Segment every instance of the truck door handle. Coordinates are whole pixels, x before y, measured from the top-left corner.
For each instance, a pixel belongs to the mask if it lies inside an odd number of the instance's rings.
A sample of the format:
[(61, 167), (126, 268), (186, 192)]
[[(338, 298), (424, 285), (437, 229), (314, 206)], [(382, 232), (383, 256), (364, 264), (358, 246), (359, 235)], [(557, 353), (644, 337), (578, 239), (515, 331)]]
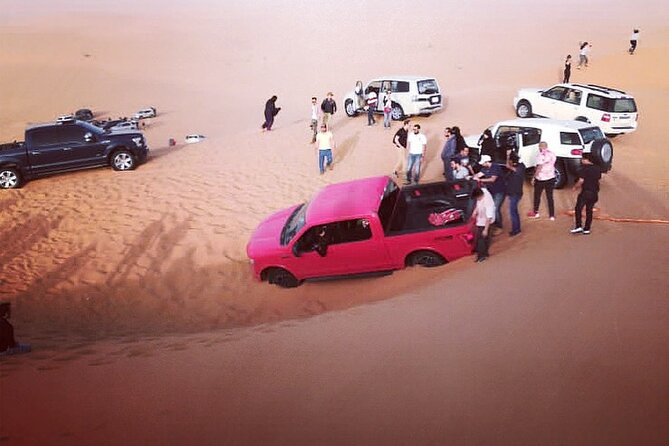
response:
[(65, 151), (69, 151), (73, 149), (70, 147), (65, 147), (61, 150)]
[(446, 235), (448, 236), (444, 236), (436, 237), (434, 239), (435, 241), (450, 240), (454, 239), (452, 235)]
[(31, 151), (31, 153), (30, 151), (31, 155), (38, 155), (41, 153), (38, 151)]

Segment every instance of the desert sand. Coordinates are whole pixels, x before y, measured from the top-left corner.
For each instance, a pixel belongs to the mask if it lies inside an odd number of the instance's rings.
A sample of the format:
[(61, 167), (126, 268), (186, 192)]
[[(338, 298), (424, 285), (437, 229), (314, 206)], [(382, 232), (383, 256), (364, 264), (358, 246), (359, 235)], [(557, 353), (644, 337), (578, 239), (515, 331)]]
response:
[[(664, 147), (669, 86), (669, 13), (661, 0), (633, 2), (522, 1), (310, 2), (301, 0), (167, 3), (158, 1), (99, 3), (0, 0), (0, 142), (21, 139), (24, 127), (86, 106), (101, 116), (124, 116), (151, 105), (160, 111), (144, 131), (151, 147), (150, 161), (131, 172), (94, 169), (36, 180), (0, 195), (0, 300), (11, 301), (17, 338), (34, 346), (31, 354), (0, 358), (0, 442), (7, 445), (238, 444), (666, 445), (669, 440), (669, 264), (668, 153)], [(572, 73), (572, 81), (615, 86), (635, 95), (640, 111), (638, 132), (614, 138), (614, 169), (604, 179), (591, 237), (569, 236), (575, 194), (569, 189), (556, 192), (557, 222), (523, 220), (523, 234), (511, 240), (505, 233), (494, 240), (489, 261), (478, 266), (468, 257), (434, 270), (407, 269), (382, 278), (310, 283), (286, 291), (252, 279), (244, 245), (257, 224), (271, 212), (310, 198), (324, 184), (389, 173), (396, 159), (390, 131), (344, 115), (341, 99), (355, 82), (388, 73), (424, 74), (438, 78), (448, 106), (431, 117), (417, 117), (429, 141), (424, 181), (440, 180), (443, 127), (458, 124), (465, 134), (477, 134), (497, 120), (514, 117), (512, 99), (518, 87), (547, 86), (560, 81), (564, 55), (575, 55), (580, 40), (593, 42), (590, 68)], [(310, 98), (334, 91), (340, 111), (334, 116), (335, 170), (320, 177), (308, 127)], [(272, 132), (260, 133), (264, 101), (275, 93), (282, 108)], [(632, 27), (642, 29), (637, 55), (625, 53)], [(202, 144), (185, 145), (182, 138), (191, 132), (208, 135)], [(531, 195), (528, 185), (520, 212), (528, 211)]]

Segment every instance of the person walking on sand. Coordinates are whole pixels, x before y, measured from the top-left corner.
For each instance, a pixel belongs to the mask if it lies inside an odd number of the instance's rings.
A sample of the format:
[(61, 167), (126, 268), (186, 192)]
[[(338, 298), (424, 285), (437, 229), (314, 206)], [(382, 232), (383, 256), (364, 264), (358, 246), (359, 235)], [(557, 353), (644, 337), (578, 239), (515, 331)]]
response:
[(526, 166), (520, 161), (519, 157), (515, 152), (511, 152), (506, 166), (509, 171), (506, 183), (506, 194), (509, 198), (509, 213), (511, 221), (511, 230), (508, 234), (513, 237), (521, 233), (520, 217), (518, 209), (518, 205), (523, 195), (523, 186), (525, 178), (525, 174)]
[(320, 174), (323, 175), (326, 167), (331, 170), (333, 169), (333, 151), (335, 148), (335, 144), (334, 137), (331, 131), (328, 130), (328, 126), (325, 124), (321, 124), (320, 131), (317, 136), (316, 140), (319, 158), (318, 159)]
[(329, 121), (332, 116), (336, 113), (337, 109), (336, 103), (333, 97), (333, 92), (328, 92), (326, 97), (321, 104), (321, 109), (323, 113), (322, 123), (330, 127)]
[(276, 116), (281, 109), (280, 107), (276, 107), (277, 96), (275, 95), (266, 101), (264, 113), (265, 120), (262, 126), (263, 131), (271, 131), (275, 116)]
[(628, 51), (630, 55), (633, 55), (636, 49), (638, 41), (639, 35), (639, 29), (634, 29), (632, 34), (630, 38), (630, 47)]
[(376, 123), (374, 116), (374, 112), (376, 111), (377, 107), (377, 96), (376, 92), (372, 90), (369, 93), (367, 98), (366, 105), (368, 121), (368, 127)]
[(391, 118), (392, 102), (390, 89), (386, 89), (382, 97), (381, 103), (383, 108), (384, 118), (384, 128), (390, 129), (391, 125)]
[(536, 219), (540, 218), (539, 209), (542, 191), (546, 191), (546, 197), (548, 204), (550, 221), (555, 221), (553, 191), (555, 184), (555, 169), (556, 155), (548, 149), (547, 143), (544, 141), (539, 142), (539, 153), (536, 160), (536, 165), (534, 175), (532, 179), (532, 183), (534, 187), (533, 206), (533, 210), (528, 213), (528, 217)]
[(564, 64), (563, 84), (564, 83), (569, 83), (570, 79), (571, 71), (571, 56), (569, 53), (566, 58)]
[(488, 258), (489, 254), (490, 241), (491, 237), (490, 226), (495, 222), (495, 206), (490, 192), (485, 189), (477, 187), (472, 190), (472, 198), (476, 204), (472, 215), (475, 220), (476, 229), (475, 240), (475, 249), (477, 256), (474, 262), (483, 262)]
[(420, 132), (420, 124), (414, 124), (412, 132), (408, 136), (407, 140), (409, 156), (408, 157), (406, 177), (406, 184), (418, 184), (421, 171), (421, 164), (425, 154), (427, 142), (425, 135)]
[(586, 69), (588, 66), (589, 60), (588, 56), (592, 45), (590, 44), (586, 41), (586, 42), (581, 43), (579, 50), (579, 62), (577, 66), (577, 69), (581, 69), (583, 65)]
[(396, 165), (395, 163), (393, 174), (394, 172), (395, 177), (399, 178), (400, 172), (405, 172), (405, 163), (407, 156), (406, 150), (407, 146), (408, 131), (410, 124), (410, 120), (407, 119), (403, 122), (403, 126), (396, 132), (393, 138), (393, 143), (397, 149), (398, 155)]
[(311, 142), (312, 144), (316, 142), (316, 138), (318, 131), (318, 124), (320, 116), (320, 109), (317, 103), (317, 98), (312, 96), (311, 101), (311, 122), (310, 127), (313, 133)]
[(453, 171), (451, 166), (451, 162), (452, 158), (456, 156), (457, 152), (457, 143), (456, 136), (452, 132), (451, 127), (445, 127), (444, 132), (445, 141), (441, 153), (441, 157), (443, 164), (444, 171), (443, 175), (444, 175), (446, 181), (450, 182), (454, 180)]
[(0, 302), (0, 355), (9, 355), (21, 353), (26, 353), (31, 351), (31, 346), (27, 344), (19, 344), (14, 337), (14, 329), (12, 325), (8, 320), (11, 316), (11, 304), (8, 302)]
[[(575, 226), (570, 232), (573, 234), (579, 234), (589, 235), (591, 232), (591, 227), (593, 216), (593, 209), (598, 200), (599, 184), (601, 177), (601, 169), (592, 163), (589, 153), (584, 153), (581, 162), (582, 165), (577, 174), (579, 178), (573, 187), (574, 191), (580, 190), (575, 207)], [(586, 210), (586, 215), (585, 226), (582, 225), (582, 216), (583, 206)]]

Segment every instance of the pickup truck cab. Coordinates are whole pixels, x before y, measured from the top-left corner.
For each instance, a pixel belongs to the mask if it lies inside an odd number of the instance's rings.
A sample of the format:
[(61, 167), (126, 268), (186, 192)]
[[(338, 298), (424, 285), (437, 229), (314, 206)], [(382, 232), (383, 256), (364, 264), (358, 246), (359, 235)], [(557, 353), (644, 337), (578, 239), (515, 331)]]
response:
[(19, 188), (23, 182), (33, 178), (60, 172), (109, 165), (115, 170), (121, 171), (130, 170), (146, 160), (149, 150), (144, 137), (140, 131), (109, 132), (83, 121), (72, 120), (31, 126), (25, 130), (25, 142), (17, 142), (0, 145), (0, 189)]
[[(470, 200), (471, 183), (436, 183), (416, 185), (400, 188), (390, 177), (382, 176), (329, 185), (318, 192), (311, 201), (279, 211), (259, 224), (246, 247), (256, 279), (285, 287), (297, 287), (303, 280), (316, 278), (366, 275), (372, 273), (386, 273), (409, 266), (420, 265), (428, 267), (437, 266), (473, 253), (473, 222), (470, 217), (473, 204)], [(430, 215), (453, 211), (458, 217), (438, 226), (430, 224)]]

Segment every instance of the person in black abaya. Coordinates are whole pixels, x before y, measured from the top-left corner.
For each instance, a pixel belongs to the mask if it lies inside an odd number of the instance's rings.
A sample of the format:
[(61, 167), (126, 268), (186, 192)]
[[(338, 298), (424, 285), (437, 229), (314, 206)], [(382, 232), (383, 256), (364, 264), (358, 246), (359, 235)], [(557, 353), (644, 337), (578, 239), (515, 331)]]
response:
[(262, 130), (271, 130), (274, 120), (274, 118), (282, 108), (276, 106), (277, 95), (273, 95), (266, 103), (264, 113), (265, 121), (262, 125)]

